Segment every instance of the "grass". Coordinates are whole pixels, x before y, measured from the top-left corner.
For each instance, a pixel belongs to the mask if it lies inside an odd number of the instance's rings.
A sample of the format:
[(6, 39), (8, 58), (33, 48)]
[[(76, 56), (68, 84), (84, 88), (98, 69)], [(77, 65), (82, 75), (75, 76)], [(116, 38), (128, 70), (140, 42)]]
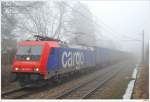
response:
[(116, 85), (112, 90), (112, 94), (110, 98), (115, 99), (122, 99), (122, 96), (125, 92), (128, 84), (130, 80), (129, 79), (126, 79), (118, 81), (118, 85), (117, 83)]

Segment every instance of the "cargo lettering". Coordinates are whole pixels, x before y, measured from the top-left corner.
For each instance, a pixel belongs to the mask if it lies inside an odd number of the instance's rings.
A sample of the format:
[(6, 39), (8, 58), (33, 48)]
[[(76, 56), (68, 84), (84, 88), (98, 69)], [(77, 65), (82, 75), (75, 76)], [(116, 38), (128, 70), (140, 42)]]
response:
[(69, 52), (64, 51), (62, 54), (62, 67), (64, 68), (78, 66), (82, 65), (84, 62), (84, 57), (83, 52), (73, 52), (69, 51)]

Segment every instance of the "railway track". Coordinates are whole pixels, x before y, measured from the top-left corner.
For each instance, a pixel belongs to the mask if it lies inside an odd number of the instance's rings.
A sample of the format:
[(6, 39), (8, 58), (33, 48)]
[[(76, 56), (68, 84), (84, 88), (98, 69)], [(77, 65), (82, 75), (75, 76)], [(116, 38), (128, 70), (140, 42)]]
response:
[(10, 99), (15, 99), (21, 97), (25, 95), (25, 91), (26, 92), (28, 87), (23, 87), (19, 88), (7, 91), (8, 92), (3, 92), (1, 96), (2, 98), (7, 99), (5, 98)]
[(48, 86), (50, 87), (47, 86), (43, 88), (41, 88), (39, 87), (38, 89), (30, 86), (23, 87), (11, 90), (7, 91), (8, 92), (3, 92), (1, 95), (2, 98), (5, 99), (21, 99), (29, 96), (38, 92), (40, 92), (48, 89), (53, 85)]
[[(122, 68), (115, 68), (118, 66), (114, 66), (114, 67), (106, 69), (104, 69), (105, 71), (100, 70), (101, 74), (99, 73), (100, 74), (95, 74), (93, 75), (97, 77), (90, 78), (90, 80), (88, 80), (80, 84), (77, 84), (67, 90), (63, 91), (60, 88), (58, 92), (58, 93), (57, 93), (56, 89), (53, 95), (51, 96), (50, 94), (49, 98), (51, 97), (53, 99), (87, 99), (90, 95), (91, 97), (92, 93), (96, 93), (94, 92), (101, 87), (107, 82), (115, 76)], [(48, 90), (50, 89), (48, 86), (48, 88), (32, 90), (31, 88), (21, 88), (17, 89), (2, 93), (2, 98), (5, 99), (13, 99), (28, 98), (28, 96), (34, 95), (35, 93), (42, 92), (43, 95), (44, 93), (43, 89), (44, 90)], [(62, 91), (63, 92), (59, 93), (60, 91)], [(120, 64), (122, 63), (118, 64), (118, 65), (122, 65)], [(47, 95), (49, 95), (48, 93)], [(114, 69), (116, 70), (113, 70)]]
[(97, 77), (92, 80), (89, 81), (85, 83), (75, 87), (65, 92), (60, 95), (56, 96), (55, 99), (86, 99), (90, 96), (98, 89), (101, 87), (107, 82), (115, 76), (121, 69), (119, 69), (112, 72), (108, 72), (104, 74), (106, 75), (100, 77), (100, 76)]
[(1, 97), (4, 99), (22, 99), (36, 93), (46, 90), (50, 89), (52, 86), (53, 85), (48, 85), (50, 86), (44, 86), (44, 88), (37, 88), (39, 89), (32, 87), (29, 86), (16, 89), (5, 92), (2, 93)]

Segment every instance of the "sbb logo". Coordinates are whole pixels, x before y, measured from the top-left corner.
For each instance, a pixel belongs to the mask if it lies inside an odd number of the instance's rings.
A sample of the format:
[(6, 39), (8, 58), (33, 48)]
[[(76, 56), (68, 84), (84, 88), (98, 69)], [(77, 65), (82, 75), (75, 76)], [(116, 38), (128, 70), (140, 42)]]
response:
[(77, 52), (73, 52), (69, 51), (69, 52), (64, 51), (62, 54), (62, 67), (64, 68), (77, 66), (75, 67), (79, 66), (78, 67), (84, 63), (84, 56), (83, 52), (79, 52), (75, 51)]

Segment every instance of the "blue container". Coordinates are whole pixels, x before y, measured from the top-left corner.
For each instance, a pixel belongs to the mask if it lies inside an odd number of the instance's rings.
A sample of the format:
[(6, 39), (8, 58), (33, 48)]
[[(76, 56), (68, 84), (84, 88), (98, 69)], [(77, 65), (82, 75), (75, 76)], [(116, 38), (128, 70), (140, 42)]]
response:
[(94, 51), (88, 50), (90, 49), (85, 50), (73, 48), (53, 48), (51, 53), (50, 53), (48, 58), (47, 67), (49, 72), (53, 70), (55, 70), (63, 68), (73, 68), (80, 69), (82, 68), (95, 66), (95, 56)]

